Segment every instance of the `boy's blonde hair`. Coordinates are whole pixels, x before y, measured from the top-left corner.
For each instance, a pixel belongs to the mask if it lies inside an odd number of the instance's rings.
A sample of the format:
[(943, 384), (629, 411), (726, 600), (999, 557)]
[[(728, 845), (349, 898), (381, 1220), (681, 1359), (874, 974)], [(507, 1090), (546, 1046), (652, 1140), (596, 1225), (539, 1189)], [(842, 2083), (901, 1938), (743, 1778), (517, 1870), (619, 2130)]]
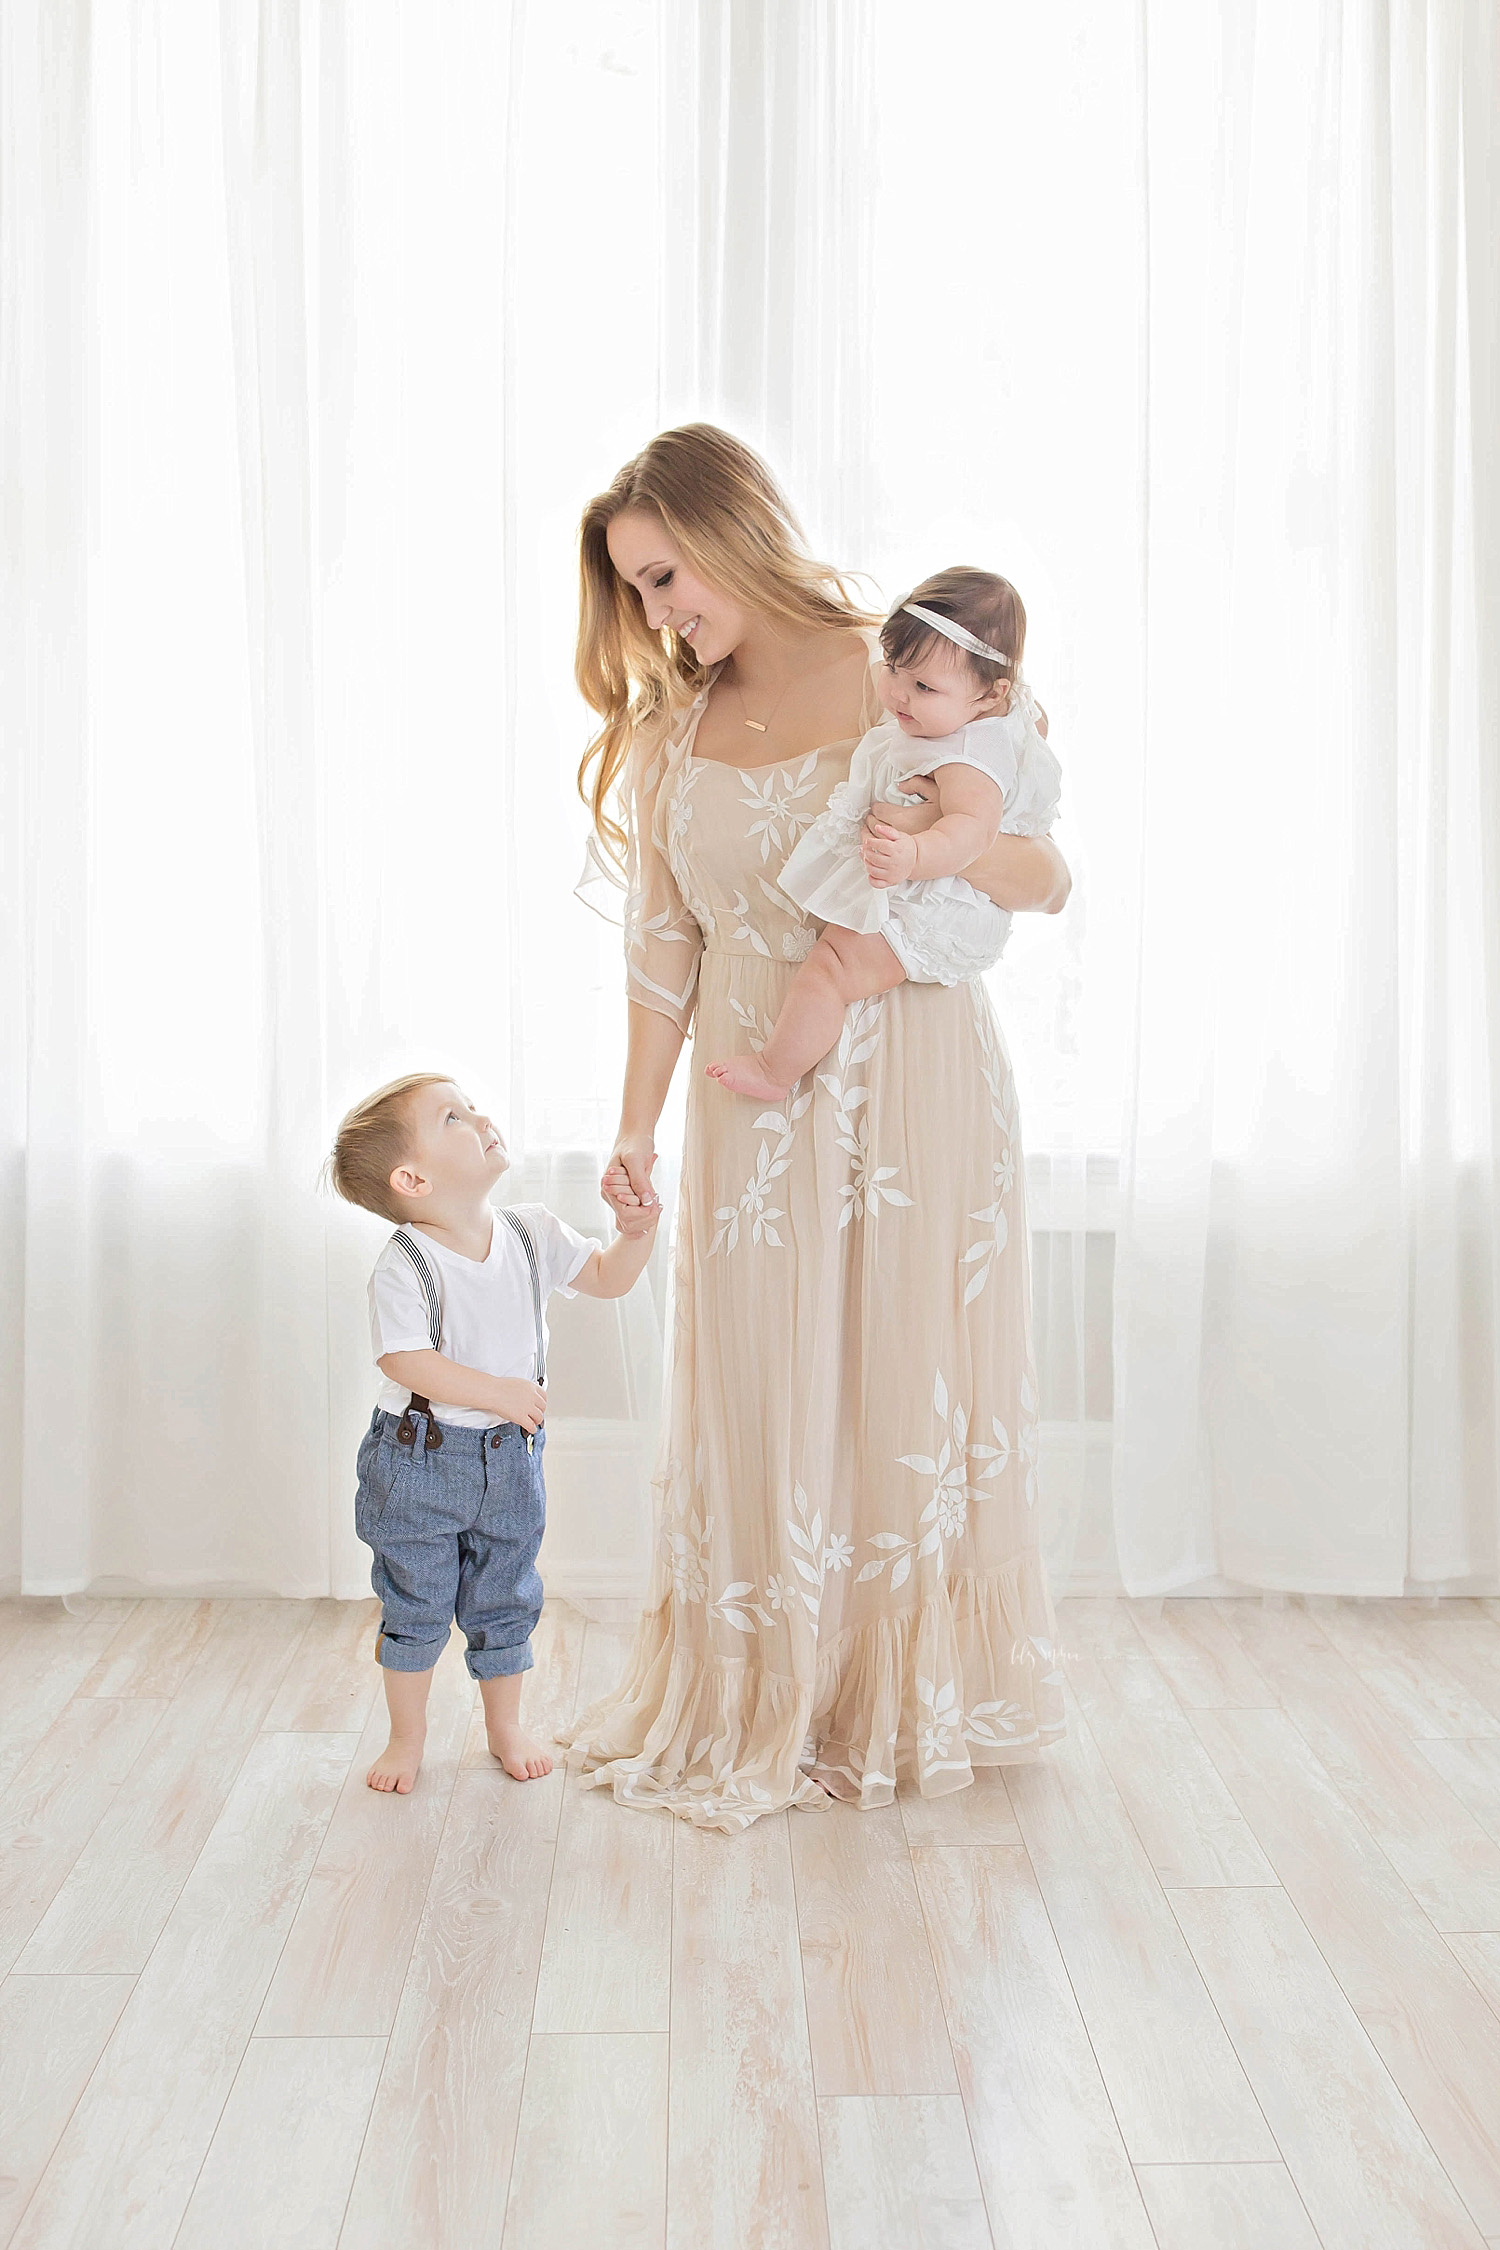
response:
[(333, 1189), (344, 1199), (398, 1225), (408, 1216), (390, 1185), (390, 1175), (409, 1153), (411, 1141), (409, 1098), (423, 1088), (453, 1082), (443, 1073), (413, 1073), (391, 1082), (352, 1107), (340, 1123), (325, 1172)]
[(618, 860), (623, 858), (624, 832), (611, 807), (634, 733), (660, 715), (690, 705), (705, 676), (694, 650), (673, 631), (651, 632), (638, 593), (619, 578), (608, 553), (607, 532), (615, 517), (631, 509), (651, 511), (701, 579), (758, 613), (800, 626), (857, 628), (878, 622), (859, 602), (842, 572), (807, 555), (796, 519), (769, 468), (746, 444), (713, 425), (699, 423), (660, 432), (584, 510), (580, 533), (580, 615), (574, 675), (584, 700), (603, 723), (579, 765), (578, 785), (602, 844)]

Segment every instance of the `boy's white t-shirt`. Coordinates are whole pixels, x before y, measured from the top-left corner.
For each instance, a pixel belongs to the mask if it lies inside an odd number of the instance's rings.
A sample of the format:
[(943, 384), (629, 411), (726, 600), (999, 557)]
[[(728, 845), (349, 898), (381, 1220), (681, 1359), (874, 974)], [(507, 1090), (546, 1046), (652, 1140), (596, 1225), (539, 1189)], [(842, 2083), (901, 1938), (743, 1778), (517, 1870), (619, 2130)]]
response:
[[(510, 1225), (496, 1214), (489, 1254), (481, 1263), (446, 1248), (417, 1226), (409, 1230), (436, 1281), (441, 1317), (441, 1352), (457, 1364), (500, 1377), (534, 1378), (537, 1360), (530, 1270), (524, 1247)], [(393, 1238), (377, 1261), (368, 1287), (372, 1346), (375, 1361), (392, 1352), (431, 1349), (428, 1304), (413, 1261)], [(541, 1204), (514, 1207), (529, 1231), (537, 1253), (543, 1309), (550, 1294), (575, 1295), (569, 1284), (601, 1243), (581, 1235)], [(487, 1428), (501, 1420), (493, 1413), (449, 1405), (434, 1397), (434, 1413), (442, 1423)], [(378, 1403), (383, 1410), (402, 1414), (412, 1394), (384, 1377)]]

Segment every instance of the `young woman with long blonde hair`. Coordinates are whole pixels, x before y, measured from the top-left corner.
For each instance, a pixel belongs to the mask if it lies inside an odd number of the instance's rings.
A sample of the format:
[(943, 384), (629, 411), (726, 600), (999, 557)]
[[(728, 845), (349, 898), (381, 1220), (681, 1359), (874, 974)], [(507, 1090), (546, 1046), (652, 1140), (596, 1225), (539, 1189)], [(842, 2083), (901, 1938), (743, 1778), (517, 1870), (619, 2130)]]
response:
[[(659, 1474), (657, 1578), (622, 1682), (573, 1728), (574, 1752), (623, 1803), (665, 1807), (699, 1824), (733, 1830), (766, 1812), (843, 1795), (866, 1807), (888, 1803), (903, 1773), (927, 1796), (966, 1786), (976, 1765), (1030, 1758), (1063, 1730), (1035, 1508), (1036, 1413), (1018, 1121), (1010, 1068), (986, 991), (977, 983), (902, 985), (851, 1008), (835, 1051), (777, 1107), (762, 1111), (691, 1072), (676, 1243), (671, 1371)], [(584, 511), (577, 680), (602, 725), (580, 772), (601, 852), (624, 866), (630, 1040), (620, 1130), (602, 1186), (622, 1215), (653, 1203), (654, 1130), (689, 1029), (705, 1056), (757, 1050), (817, 932), (774, 881), (789, 850), (825, 805), (874, 709), (868, 616), (839, 572), (810, 558), (766, 465), (726, 432), (696, 424), (660, 435)], [(1053, 910), (1067, 897), (1068, 872), (1050, 839), (1002, 835), (967, 878), (1008, 910)], [(937, 808), (882, 811), (919, 827)]]

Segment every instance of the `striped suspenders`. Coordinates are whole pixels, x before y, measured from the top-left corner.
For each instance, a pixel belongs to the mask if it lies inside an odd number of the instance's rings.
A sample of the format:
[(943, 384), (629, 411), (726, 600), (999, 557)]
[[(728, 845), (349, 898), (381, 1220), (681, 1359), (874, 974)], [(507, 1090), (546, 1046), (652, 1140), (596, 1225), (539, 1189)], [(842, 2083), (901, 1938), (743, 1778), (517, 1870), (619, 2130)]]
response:
[(542, 1386), (546, 1381), (544, 1332), (538, 1256), (531, 1234), (525, 1224), (511, 1208), (500, 1208), (499, 1217), (508, 1223), (521, 1242), (527, 1259), (530, 1277), (535, 1333), (535, 1367), (534, 1380)]
[[(536, 1246), (529, 1230), (513, 1209), (503, 1208), (497, 1214), (521, 1240), (529, 1270), (535, 1331), (535, 1382), (545, 1385), (545, 1348), (539, 1268)], [(397, 1230), (392, 1239), (410, 1261), (418, 1277), (426, 1306), (430, 1349), (441, 1351), (441, 1300), (432, 1268), (414, 1238), (403, 1228)], [(426, 1450), (439, 1450), (443, 1442), (442, 1430), (426, 1397), (413, 1393), (397, 1430), (398, 1443), (412, 1445), (415, 1435), (413, 1412), (427, 1416)], [(534, 1437), (527, 1434), (527, 1452), (533, 1451)]]
[[(526, 1225), (512, 1209), (502, 1206), (499, 1217), (508, 1223), (522, 1244), (529, 1268), (535, 1333), (535, 1368), (534, 1379), (539, 1386), (545, 1386), (546, 1379), (544, 1331), (538, 1257), (535, 1244)], [(528, 1454), (534, 1451), (534, 1434), (528, 1432), (525, 1437)]]

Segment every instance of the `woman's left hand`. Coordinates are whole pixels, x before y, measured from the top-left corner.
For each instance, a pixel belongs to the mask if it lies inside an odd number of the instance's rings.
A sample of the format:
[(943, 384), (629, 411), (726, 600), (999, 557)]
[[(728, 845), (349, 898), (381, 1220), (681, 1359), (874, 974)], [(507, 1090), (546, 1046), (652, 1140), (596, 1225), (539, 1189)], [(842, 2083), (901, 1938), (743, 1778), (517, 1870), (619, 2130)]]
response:
[(907, 795), (919, 797), (922, 801), (916, 805), (883, 803), (872, 806), (863, 823), (864, 837), (869, 838), (881, 825), (913, 837), (931, 827), (940, 816), (938, 785), (930, 776), (912, 776), (903, 781), (902, 788)]
[[(1031, 837), (1000, 834), (983, 856), (964, 871), (965, 879), (1007, 911), (1057, 913), (1066, 904), (1073, 883), (1067, 863), (1050, 836)], [(904, 779), (902, 786), (907, 794), (921, 796), (922, 804), (903, 806), (883, 804), (872, 807), (865, 819), (862, 842), (881, 824), (910, 835), (921, 834), (940, 818), (937, 783), (925, 775)]]
[(1006, 911), (1056, 913), (1066, 904), (1073, 883), (1066, 861), (1051, 837), (1004, 834), (997, 835), (988, 851), (964, 870), (964, 879)]

